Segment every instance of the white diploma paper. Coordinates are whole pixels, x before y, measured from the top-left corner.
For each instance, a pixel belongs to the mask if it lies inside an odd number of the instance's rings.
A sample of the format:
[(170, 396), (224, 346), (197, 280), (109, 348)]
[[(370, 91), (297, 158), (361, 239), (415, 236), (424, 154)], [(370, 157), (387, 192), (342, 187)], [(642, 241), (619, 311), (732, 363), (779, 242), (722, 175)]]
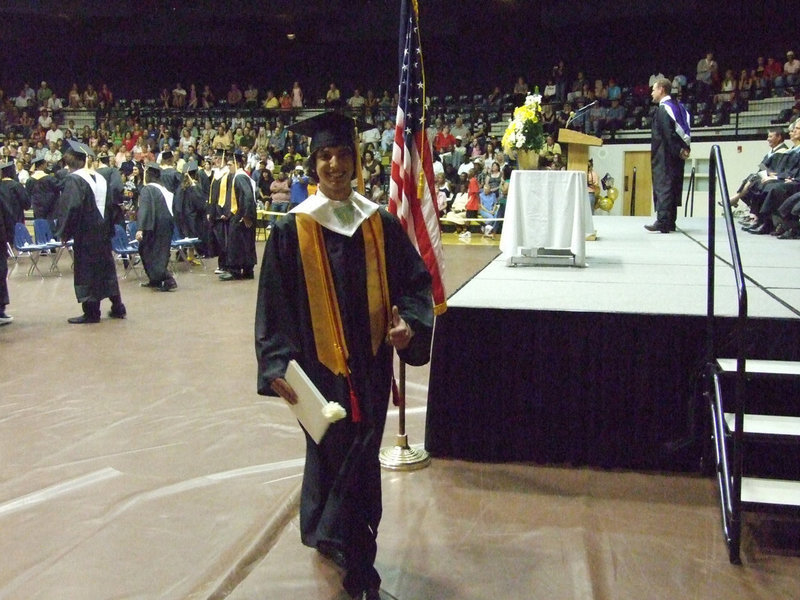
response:
[(285, 377), (286, 381), (296, 392), (298, 399), (296, 404), (290, 406), (296, 417), (312, 438), (318, 444), (329, 427), (330, 423), (323, 414), (323, 408), (328, 404), (326, 399), (295, 360), (290, 360)]

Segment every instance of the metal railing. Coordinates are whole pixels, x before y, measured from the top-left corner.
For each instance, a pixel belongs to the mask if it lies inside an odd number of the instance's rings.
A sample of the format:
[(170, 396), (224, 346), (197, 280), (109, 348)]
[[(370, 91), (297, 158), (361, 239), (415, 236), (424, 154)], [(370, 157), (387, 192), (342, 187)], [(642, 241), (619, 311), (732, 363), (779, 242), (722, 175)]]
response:
[(742, 446), (744, 423), (745, 373), (745, 343), (748, 305), (745, 280), (720, 148), (714, 144), (710, 156), (708, 210), (708, 267), (707, 300), (706, 364), (710, 374), (717, 359), (715, 312), (714, 304), (715, 292), (716, 193), (718, 180), (719, 185), (731, 259), (737, 290), (738, 310), (735, 333), (737, 367), (734, 391), (734, 418), (733, 445), (731, 454), (732, 466), (728, 462), (728, 454), (725, 448), (721, 391), (717, 377), (713, 376), (713, 401), (715, 405), (715, 440), (718, 459), (718, 478), (723, 518), (723, 527), (732, 555), (738, 557), (741, 524), (740, 515), (742, 469)]

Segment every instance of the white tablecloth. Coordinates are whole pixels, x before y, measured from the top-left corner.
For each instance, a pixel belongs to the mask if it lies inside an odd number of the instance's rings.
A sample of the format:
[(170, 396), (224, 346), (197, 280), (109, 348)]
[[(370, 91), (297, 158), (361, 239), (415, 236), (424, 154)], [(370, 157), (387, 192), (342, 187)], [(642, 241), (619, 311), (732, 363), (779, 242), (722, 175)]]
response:
[(533, 171), (517, 170), (512, 172), (500, 246), (501, 251), (510, 256), (519, 256), (522, 248), (569, 248), (574, 255), (576, 266), (585, 266), (585, 236), (594, 232), (593, 222), (588, 199), (586, 173), (579, 171)]

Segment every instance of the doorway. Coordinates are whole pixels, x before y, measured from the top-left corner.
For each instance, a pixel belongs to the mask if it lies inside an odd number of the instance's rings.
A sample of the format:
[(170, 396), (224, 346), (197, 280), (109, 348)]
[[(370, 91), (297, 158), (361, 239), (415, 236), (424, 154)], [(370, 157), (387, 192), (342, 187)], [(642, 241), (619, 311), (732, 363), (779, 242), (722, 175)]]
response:
[[(624, 159), (623, 215), (648, 216), (653, 214), (651, 164), (651, 151), (631, 151), (625, 152)], [(634, 169), (635, 171), (635, 196), (632, 212), (631, 208), (631, 200), (634, 195)]]

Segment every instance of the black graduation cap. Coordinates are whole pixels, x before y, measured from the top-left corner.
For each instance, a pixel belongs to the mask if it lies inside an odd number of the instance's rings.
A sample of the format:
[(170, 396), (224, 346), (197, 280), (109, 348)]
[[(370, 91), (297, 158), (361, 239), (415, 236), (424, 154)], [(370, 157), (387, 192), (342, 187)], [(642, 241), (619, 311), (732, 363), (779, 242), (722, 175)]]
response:
[(217, 148), (215, 151), (215, 156), (220, 157), (225, 156), (226, 152), (226, 150), (222, 148)]
[(191, 159), (185, 163), (184, 167), (183, 172), (186, 173), (196, 172), (198, 169), (198, 163), (193, 159)]
[(160, 175), (162, 170), (161, 166), (157, 163), (151, 161), (146, 164), (145, 167), (147, 171), (152, 171), (157, 173)]
[(166, 149), (162, 151), (161, 155), (162, 159), (170, 159), (173, 157), (173, 153), (171, 149)]
[(32, 159), (31, 164), (33, 166), (35, 166), (40, 163), (46, 162), (44, 157), (40, 156), (37, 156)]
[(0, 171), (3, 171), (11, 167), (15, 167), (15, 163), (12, 159), (11, 161), (0, 163)]
[(325, 112), (313, 117), (295, 123), (287, 128), (296, 134), (308, 136), (311, 140), (309, 148), (309, 155), (320, 148), (336, 146), (348, 146), (355, 149), (356, 137), (358, 132), (374, 128), (374, 126), (356, 119), (337, 112)]
[(240, 149), (237, 148), (233, 153), (233, 156), (237, 163), (243, 163), (246, 157), (245, 156)]
[(95, 155), (91, 148), (85, 144), (72, 139), (64, 139), (63, 150), (65, 152), (71, 152), (77, 154), (82, 154), (88, 156), (94, 157)]

